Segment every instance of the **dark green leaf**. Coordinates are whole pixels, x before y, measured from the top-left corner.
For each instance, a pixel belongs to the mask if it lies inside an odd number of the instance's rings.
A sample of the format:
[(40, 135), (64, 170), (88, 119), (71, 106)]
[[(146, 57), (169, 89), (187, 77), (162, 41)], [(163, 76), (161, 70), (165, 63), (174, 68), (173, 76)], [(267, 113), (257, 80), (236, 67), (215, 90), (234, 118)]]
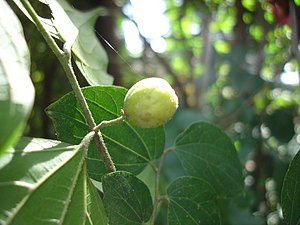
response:
[[(0, 171), (0, 191), (1, 195), (0, 208), (0, 224), (26, 224), (35, 225), (46, 224), (85, 224), (85, 218), (87, 218), (87, 212), (93, 219), (95, 214), (99, 214), (98, 217), (104, 217), (103, 212), (96, 201), (92, 188), (86, 184), (87, 180), (85, 164), (85, 155), (87, 150), (77, 146), (73, 146), (53, 140), (39, 139), (23, 138), (17, 145), (14, 151), (10, 151), (4, 154), (0, 159), (5, 162)], [(102, 225), (106, 224), (103, 219), (92, 223)], [(87, 197), (86, 193), (91, 193)], [(89, 209), (93, 207), (93, 211)]]
[(190, 127), (177, 137), (176, 142), (176, 153), (180, 160), (186, 172), (190, 175), (201, 178), (209, 182), (213, 186), (220, 197), (231, 197), (241, 193), (243, 189), (243, 179), (241, 165), (235, 148), (228, 136), (218, 128), (208, 123), (203, 122), (199, 122), (190, 126)]
[(288, 170), (285, 176), (281, 195), (282, 202), (282, 206), (283, 214), (284, 218), (289, 225), (299, 225), (300, 223), (300, 168), (300, 151), (298, 151), (298, 152), (291, 162), (289, 166)]
[[(139, 173), (146, 165), (150, 161), (157, 158), (161, 155), (164, 148), (164, 129), (161, 127), (154, 129), (142, 129), (136, 128), (125, 122), (124, 123), (101, 129), (105, 140), (105, 142), (116, 165), (117, 169), (129, 171), (135, 173)], [(47, 112), (53, 121), (59, 139), (67, 143), (78, 144), (86, 133), (88, 133), (88, 127), (84, 120), (83, 116), (78, 103), (75, 98), (73, 93), (69, 93), (56, 102), (51, 105), (47, 108)], [(123, 102), (127, 89), (113, 86), (100, 86), (84, 88), (82, 90), (96, 123), (100, 123), (101, 121), (115, 119), (120, 115), (120, 111), (123, 106)], [(88, 170), (91, 177), (96, 180), (101, 180), (101, 176), (106, 172), (95, 145), (91, 145), (88, 157)]]
[(24, 123), (30, 113), (34, 99), (34, 89), (29, 76), (30, 70), (30, 57), (26, 42), (25, 41), (21, 24), (16, 16), (10, 8), (6, 1), (0, 1), (0, 46), (1, 50), (0, 59), (0, 122), (1, 126), (0, 133), (0, 154), (12, 145), (16, 143), (22, 132), (24, 127)]
[(220, 223), (220, 217), (218, 207), (215, 201), (216, 194), (213, 187), (209, 183), (204, 180), (194, 177), (181, 177), (177, 179), (168, 187), (167, 192), (169, 197), (168, 222), (169, 225), (178, 225), (182, 224), (187, 225), (196, 225), (200, 224), (219, 225)]
[(104, 198), (103, 200), (107, 215), (109, 219), (110, 225), (142, 225), (150, 219), (152, 212), (153, 207), (150, 192), (146, 185), (141, 181), (133, 175), (127, 172), (121, 171), (116, 171), (118, 172), (111, 173), (104, 176), (102, 180), (103, 186)]

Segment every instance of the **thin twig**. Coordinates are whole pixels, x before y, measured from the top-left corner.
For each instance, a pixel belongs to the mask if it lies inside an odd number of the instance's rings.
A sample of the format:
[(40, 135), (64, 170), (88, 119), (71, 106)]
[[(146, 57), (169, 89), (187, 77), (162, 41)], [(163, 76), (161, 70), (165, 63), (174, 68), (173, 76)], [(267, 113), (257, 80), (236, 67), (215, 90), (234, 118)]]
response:
[(150, 225), (154, 225), (155, 221), (155, 219), (157, 211), (158, 205), (162, 198), (161, 198), (159, 190), (159, 184), (161, 171), (164, 163), (164, 161), (167, 155), (171, 152), (175, 150), (174, 146), (173, 146), (164, 151), (163, 155), (161, 157), (158, 167), (155, 167), (154, 172), (155, 170), (156, 175), (155, 184), (154, 197), (154, 201), (152, 215)]

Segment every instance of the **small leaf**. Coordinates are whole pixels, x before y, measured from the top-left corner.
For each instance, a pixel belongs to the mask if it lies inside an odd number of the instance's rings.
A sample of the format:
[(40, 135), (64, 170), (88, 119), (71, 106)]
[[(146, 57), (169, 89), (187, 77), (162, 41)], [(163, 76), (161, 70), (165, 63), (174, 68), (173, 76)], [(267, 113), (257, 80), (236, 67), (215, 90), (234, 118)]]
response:
[(27, 45), (25, 41), (21, 24), (16, 16), (5, 1), (0, 1), (0, 46), (1, 50), (0, 59), (0, 120), (1, 127), (0, 132), (0, 154), (11, 146), (15, 144), (18, 139), (21, 135), (27, 118), (31, 110), (34, 99), (34, 89), (29, 76), (30, 70), (30, 57)]
[(75, 9), (65, 2), (60, 0), (61, 3), (71, 19), (76, 26), (79, 30), (79, 34), (72, 48), (75, 58), (75, 62), (77, 66), (80, 70), (82, 74), (86, 79), (88, 83), (92, 86), (101, 85), (111, 85), (113, 82), (113, 77), (107, 73), (108, 58), (106, 53), (104, 49), (95, 34), (95, 30), (94, 28), (96, 20), (101, 13), (101, 9), (97, 8), (87, 12), (83, 13)]
[[(65, 47), (71, 49), (77, 66), (89, 84), (93, 86), (98, 85), (111, 85), (113, 82), (113, 77), (107, 73), (108, 58), (104, 49), (96, 36), (94, 27), (96, 20), (101, 13), (101, 9), (97, 8), (87, 12), (81, 12), (70, 6), (68, 2), (64, 0), (40, 0), (40, 2), (47, 4), (52, 12), (53, 19), (48, 19), (40, 17), (39, 18), (47, 32), (55, 38), (65, 43)], [(32, 21), (33, 21), (31, 17), (20, 1), (21, 0), (13, 0), (16, 4), (25, 15)]]
[(200, 224), (219, 225), (220, 223), (220, 214), (215, 199), (216, 194), (213, 187), (209, 183), (204, 180), (194, 177), (180, 177), (170, 184), (167, 190), (168, 198), (169, 196), (168, 221), (169, 225), (178, 225), (182, 224), (189, 225), (196, 225)]
[[(106, 144), (116, 166), (118, 170), (125, 170), (137, 174), (146, 166), (149, 161), (156, 159), (161, 156), (164, 149), (164, 144), (165, 136), (163, 127), (152, 129), (142, 129), (131, 126), (128, 122), (123, 122), (122, 124), (106, 127), (101, 130)], [(88, 132), (88, 127), (83, 117), (83, 114), (77, 101), (73, 93), (69, 93), (51, 105), (46, 109), (47, 113), (53, 121), (55, 129), (60, 140), (68, 143), (77, 144), (81, 141), (82, 137)], [(94, 119), (97, 124), (104, 120), (110, 120), (118, 117), (123, 106), (123, 101), (127, 91), (125, 88), (113, 86), (100, 86), (94, 87), (83, 88), (82, 91), (86, 99)], [(95, 145), (91, 145), (88, 155), (88, 170), (91, 178), (100, 181), (102, 175), (106, 173), (103, 163), (100, 159), (98, 152)]]
[[(93, 214), (98, 214), (104, 217), (103, 212), (100, 207), (95, 207), (100, 203), (95, 202), (95, 198), (94, 193), (87, 197), (85, 193), (93, 193), (91, 187), (86, 185), (87, 180), (85, 164), (85, 150), (77, 146), (73, 146), (53, 140), (41, 139), (22, 138), (16, 147), (14, 151), (10, 151), (1, 156), (1, 161), (7, 161), (0, 171), (0, 191), (1, 195), (0, 208), (0, 223), (16, 225), (25, 224), (35, 225), (46, 224), (85, 224), (86, 213)], [(94, 224), (103, 225), (107, 223), (95, 223)], [(93, 207), (94, 213), (88, 207)], [(8, 160), (3, 160), (3, 158), (8, 158)]]
[[(65, 12), (61, 5), (61, 4), (66, 1), (62, 0), (58, 1), (54, 0), (41, 0), (39, 1), (47, 5), (51, 10), (53, 18), (49, 19), (39, 17), (39, 19), (42, 23), (47, 32), (55, 38), (63, 42), (66, 42), (69, 47), (71, 47), (75, 41), (78, 34), (78, 30), (76, 27)], [(24, 14), (34, 23), (33, 20), (27, 11), (24, 7), (20, 0), (13, 0), (15, 3)]]
[(287, 172), (284, 179), (282, 191), (281, 195), (282, 203), (282, 207), (284, 219), (286, 220), (287, 224), (292, 225), (299, 225), (300, 223), (300, 213), (299, 215), (300, 209), (300, 151), (298, 151), (298, 152), (293, 159), (290, 164)]
[[(61, 1), (54, 0), (41, 0), (39, 1), (43, 2), (49, 6), (52, 12), (53, 17), (54, 18), (50, 20), (57, 31), (61, 40), (63, 41), (70, 47), (73, 45), (78, 35), (78, 30), (64, 10), (63, 6), (62, 8), (62, 3), (59, 2)], [(65, 2), (66, 1), (62, 1), (61, 2)]]
[(190, 127), (177, 137), (176, 142), (176, 151), (175, 151), (185, 170), (189, 175), (201, 178), (209, 182), (213, 186), (220, 197), (231, 197), (241, 193), (243, 189), (243, 181), (242, 170), (235, 147), (225, 133), (224, 133), (218, 128), (208, 123), (203, 122), (199, 122), (190, 126)]
[(116, 171), (118, 172), (111, 173), (104, 176), (102, 180), (104, 197), (103, 202), (109, 219), (110, 225), (140, 225), (146, 223), (150, 219), (152, 212), (153, 205), (149, 189), (147, 187), (145, 184), (133, 175), (127, 172), (121, 171)]

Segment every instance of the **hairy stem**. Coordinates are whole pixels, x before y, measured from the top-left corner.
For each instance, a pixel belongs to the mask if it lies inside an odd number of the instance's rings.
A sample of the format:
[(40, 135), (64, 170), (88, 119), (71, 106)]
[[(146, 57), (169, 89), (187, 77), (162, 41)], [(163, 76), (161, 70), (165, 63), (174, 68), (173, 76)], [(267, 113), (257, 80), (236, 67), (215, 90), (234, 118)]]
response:
[[(28, 0), (21, 0), (23, 5), (35, 23), (37, 28), (44, 38), (47, 43), (58, 59), (64, 70), (72, 88), (76, 98), (79, 103), (84, 115), (86, 121), (89, 127), (89, 130), (92, 131), (96, 125), (93, 118), (83, 94), (81, 90), (73, 69), (71, 61), (71, 54), (70, 49), (64, 49), (67, 51), (62, 51), (58, 46), (55, 41), (47, 31), (44, 27), (39, 18), (39, 17), (31, 5)], [(95, 140), (97, 148), (104, 163), (106, 168), (110, 173), (116, 171), (115, 167), (108, 151), (104, 142), (103, 137), (99, 130), (96, 134)]]

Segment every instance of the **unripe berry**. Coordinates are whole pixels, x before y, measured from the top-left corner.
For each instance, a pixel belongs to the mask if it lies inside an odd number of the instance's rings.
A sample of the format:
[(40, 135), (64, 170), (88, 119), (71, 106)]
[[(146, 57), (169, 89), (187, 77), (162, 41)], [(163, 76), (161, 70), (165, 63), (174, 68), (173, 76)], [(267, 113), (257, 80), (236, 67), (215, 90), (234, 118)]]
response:
[(178, 106), (178, 98), (174, 91), (168, 82), (163, 79), (154, 77), (144, 79), (138, 82), (130, 88), (125, 97), (124, 102), (124, 113), (125, 119), (135, 126), (143, 128), (154, 128), (159, 126), (171, 119), (175, 112)]

